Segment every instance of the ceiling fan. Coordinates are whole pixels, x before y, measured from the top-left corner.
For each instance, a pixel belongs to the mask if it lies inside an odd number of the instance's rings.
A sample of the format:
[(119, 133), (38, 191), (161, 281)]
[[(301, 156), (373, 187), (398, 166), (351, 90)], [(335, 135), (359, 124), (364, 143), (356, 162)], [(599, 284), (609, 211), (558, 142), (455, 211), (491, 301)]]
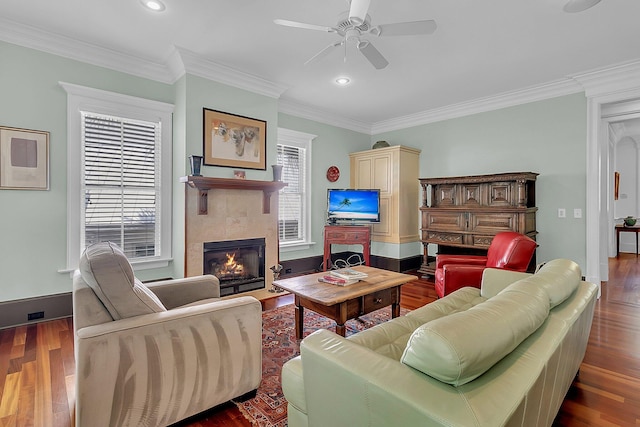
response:
[(354, 44), (358, 51), (377, 69), (384, 69), (389, 63), (385, 58), (370, 42), (361, 36), (370, 35), (379, 37), (394, 36), (427, 35), (433, 33), (437, 27), (435, 20), (427, 20), (387, 24), (372, 26), (368, 11), (370, 4), (370, 0), (347, 0), (350, 8), (340, 16), (338, 23), (333, 27), (317, 25), (275, 18), (274, 23), (284, 26), (321, 31), (338, 34), (342, 39), (329, 45), (307, 61), (305, 65), (317, 60), (326, 55), (335, 48), (345, 46), (345, 61), (346, 59), (346, 48), (349, 43)]
[(569, 0), (563, 8), (565, 12), (572, 13), (581, 12), (590, 8), (594, 6), (602, 0)]

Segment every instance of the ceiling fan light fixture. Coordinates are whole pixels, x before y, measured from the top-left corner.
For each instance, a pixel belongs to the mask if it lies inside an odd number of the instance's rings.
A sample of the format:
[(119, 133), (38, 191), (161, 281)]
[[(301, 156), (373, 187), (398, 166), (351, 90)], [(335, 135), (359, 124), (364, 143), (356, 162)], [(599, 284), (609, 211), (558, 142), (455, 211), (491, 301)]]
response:
[(341, 76), (335, 79), (335, 83), (340, 86), (344, 86), (348, 85), (351, 81), (351, 79), (345, 76)]
[(143, 5), (147, 8), (153, 11), (160, 12), (165, 10), (166, 8), (164, 4), (159, 0), (140, 0)]
[(584, 11), (598, 4), (602, 0), (569, 0), (564, 6), (563, 10), (568, 13), (575, 13)]

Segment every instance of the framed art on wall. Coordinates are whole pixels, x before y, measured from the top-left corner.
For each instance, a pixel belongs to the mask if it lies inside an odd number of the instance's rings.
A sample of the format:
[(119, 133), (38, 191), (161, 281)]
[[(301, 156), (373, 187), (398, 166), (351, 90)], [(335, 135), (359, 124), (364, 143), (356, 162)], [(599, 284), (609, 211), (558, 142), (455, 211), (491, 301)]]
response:
[(204, 165), (251, 169), (266, 170), (266, 121), (255, 119), (203, 108), (203, 143)]
[(0, 189), (14, 189), (49, 190), (49, 132), (6, 127), (0, 127)]

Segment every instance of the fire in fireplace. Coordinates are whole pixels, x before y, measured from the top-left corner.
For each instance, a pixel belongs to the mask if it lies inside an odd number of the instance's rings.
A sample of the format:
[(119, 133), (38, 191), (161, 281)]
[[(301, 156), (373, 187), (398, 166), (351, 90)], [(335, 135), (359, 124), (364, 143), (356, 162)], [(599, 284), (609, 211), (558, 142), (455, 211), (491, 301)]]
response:
[(265, 288), (265, 239), (261, 238), (212, 242), (204, 242), (203, 270), (204, 274), (213, 274), (220, 280), (220, 296), (232, 295), (253, 290)]

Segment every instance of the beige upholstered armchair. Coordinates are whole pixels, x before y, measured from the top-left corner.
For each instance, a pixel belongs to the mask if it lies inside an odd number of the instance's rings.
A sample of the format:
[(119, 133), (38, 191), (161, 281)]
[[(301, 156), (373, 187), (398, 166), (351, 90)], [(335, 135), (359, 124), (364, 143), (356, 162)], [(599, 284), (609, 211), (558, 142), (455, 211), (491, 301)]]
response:
[(261, 339), (262, 331), (261, 304), (254, 297), (242, 297), (226, 300), (219, 300), (219, 283), (215, 276), (203, 276), (153, 283), (146, 286), (134, 277), (133, 270), (122, 250), (114, 243), (100, 243), (87, 248), (73, 277), (73, 296), (76, 372), (76, 427), (125, 426), (166, 426), (257, 389), (261, 379)]

